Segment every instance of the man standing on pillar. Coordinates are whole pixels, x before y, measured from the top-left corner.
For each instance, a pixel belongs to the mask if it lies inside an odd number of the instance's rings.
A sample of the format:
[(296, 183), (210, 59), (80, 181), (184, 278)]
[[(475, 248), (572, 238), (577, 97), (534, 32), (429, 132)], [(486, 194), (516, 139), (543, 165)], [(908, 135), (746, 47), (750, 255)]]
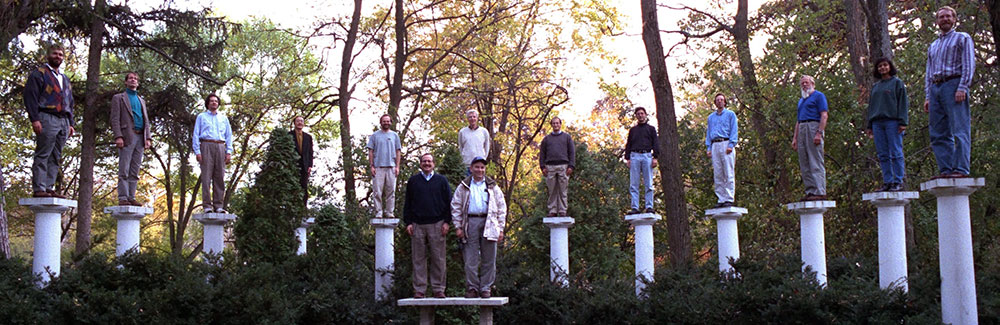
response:
[(52, 45), (47, 49), (46, 63), (30, 73), (23, 91), (23, 101), (36, 137), (36, 148), (33, 156), (32, 175), (32, 183), (33, 197), (49, 197), (66, 198), (54, 190), (55, 182), (60, 169), (62, 150), (68, 136), (74, 135), (73, 108), (74, 103), (70, 79), (59, 70), (64, 58), (64, 48), (59, 45)]
[(111, 104), (110, 121), (115, 143), (119, 153), (118, 178), (118, 206), (124, 206), (128, 205), (139, 206), (143, 205), (135, 199), (140, 170), (142, 163), (144, 150), (151, 147), (151, 135), (149, 119), (146, 103), (142, 97), (137, 94), (137, 88), (139, 84), (139, 75), (134, 72), (127, 72), (125, 80), (126, 90), (113, 96)]
[(464, 268), (466, 280), (466, 298), (491, 298), (491, 289), (496, 277), (496, 259), (497, 243), (503, 240), (507, 212), (507, 208), (503, 193), (494, 180), (485, 176), (487, 161), (484, 157), (474, 157), (471, 162), (471, 174), (458, 185), (451, 201), (451, 214), (457, 237), (464, 242), (463, 250)]
[(479, 115), (478, 111), (474, 109), (466, 110), (466, 115), (468, 126), (459, 130), (459, 147), (463, 162), (467, 167), (467, 175), (469, 175), (471, 162), (474, 157), (489, 157), (491, 139), (488, 131), (478, 125), (479, 121)]
[(827, 124), (828, 114), (828, 107), (825, 95), (815, 89), (815, 82), (813, 77), (805, 75), (800, 78), (801, 97), (798, 102), (797, 109), (797, 122), (793, 131), (792, 147), (797, 150), (799, 163), (803, 181), (805, 186), (805, 195), (800, 201), (826, 200), (826, 184), (824, 160), (824, 131)]
[[(659, 151), (658, 139), (655, 127), (648, 124), (647, 111), (642, 107), (637, 107), (634, 111), (637, 122), (629, 131), (625, 148), (625, 157), (630, 173), (630, 182), (631, 208), (627, 214), (648, 213), (653, 213), (653, 202), (652, 171), (657, 165), (657, 159)], [(645, 209), (641, 211), (639, 206), (640, 186), (640, 180), (645, 189), (644, 197), (645, 201)]]
[(953, 30), (957, 21), (956, 12), (953, 8), (947, 6), (939, 8), (936, 14), (936, 23), (940, 30), (939, 37), (930, 44), (926, 63), (924, 111), (929, 113), (929, 128), (931, 144), (940, 173), (933, 178), (957, 178), (968, 177), (970, 173), (971, 120), (968, 93), (974, 73), (975, 63), (973, 42), (969, 34)]
[(224, 205), (225, 187), (225, 166), (230, 162), (233, 151), (231, 127), (227, 117), (223, 114), (217, 111), (221, 101), (216, 94), (209, 94), (205, 100), (205, 104), (208, 111), (200, 113), (197, 117), (192, 138), (194, 151), (201, 168), (202, 192), (202, 205), (205, 213), (227, 213)]
[(569, 134), (561, 131), (562, 122), (560, 118), (556, 117), (551, 120), (553, 132), (544, 137), (539, 148), (539, 161), (541, 170), (544, 176), (548, 190), (548, 217), (567, 217), (568, 199), (568, 177), (572, 174), (575, 167), (575, 148), (573, 140)]
[(429, 258), (429, 280), (434, 298), (445, 298), (446, 270), (446, 236), (449, 230), (449, 224), (451, 192), (448, 180), (442, 175), (434, 173), (434, 158), (429, 152), (420, 156), (420, 172), (411, 176), (407, 182), (403, 221), (406, 225), (406, 231), (411, 237), (411, 249), (413, 268), (413, 276), (414, 298), (424, 298), (428, 283), (428, 256)]
[(738, 122), (734, 112), (726, 108), (728, 101), (724, 94), (715, 94), (714, 101), (717, 110), (708, 116), (705, 143), (707, 147), (707, 155), (711, 160), (714, 173), (714, 191), (718, 198), (716, 208), (734, 206), (735, 182), (735, 154), (734, 149), (738, 141)]
[(300, 169), (300, 183), (303, 189), (303, 204), (306, 205), (308, 200), (309, 194), (308, 192), (309, 178), (313, 164), (313, 140), (310, 134), (303, 131), (304, 125), (304, 119), (301, 115), (294, 118), (294, 129), (288, 133), (293, 137), (296, 149), (300, 157), (298, 161)]
[(401, 147), (400, 140), (396, 132), (390, 130), (391, 122), (391, 117), (387, 114), (380, 117), (380, 129), (371, 135), (367, 145), (369, 162), (373, 180), (373, 186), (375, 217), (394, 218), (395, 196), (395, 190), (396, 178), (399, 172), (399, 167), (401, 156)]

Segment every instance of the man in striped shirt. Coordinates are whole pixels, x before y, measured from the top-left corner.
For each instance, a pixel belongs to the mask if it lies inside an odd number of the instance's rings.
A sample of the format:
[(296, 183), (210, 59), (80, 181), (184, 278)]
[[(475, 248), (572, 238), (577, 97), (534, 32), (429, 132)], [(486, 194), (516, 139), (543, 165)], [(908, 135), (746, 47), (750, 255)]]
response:
[(928, 50), (928, 56), (926, 65), (924, 110), (929, 113), (929, 130), (932, 148), (934, 152), (939, 170), (939, 174), (933, 178), (951, 178), (968, 177), (970, 170), (971, 121), (969, 103), (967, 98), (975, 67), (973, 41), (967, 33), (954, 31), (954, 27), (957, 21), (956, 10), (945, 5), (936, 12), (936, 23), (940, 30), (939, 38), (933, 41)]

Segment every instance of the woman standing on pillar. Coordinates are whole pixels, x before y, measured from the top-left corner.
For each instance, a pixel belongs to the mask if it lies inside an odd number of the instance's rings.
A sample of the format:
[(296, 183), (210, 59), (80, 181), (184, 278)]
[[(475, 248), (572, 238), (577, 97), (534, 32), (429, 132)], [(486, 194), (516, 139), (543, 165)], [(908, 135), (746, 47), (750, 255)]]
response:
[(902, 145), (902, 139), (908, 124), (908, 100), (905, 86), (901, 80), (896, 77), (897, 71), (893, 62), (887, 58), (881, 58), (875, 62), (874, 75), (877, 81), (872, 87), (867, 114), (868, 118), (868, 126), (866, 132), (869, 136), (874, 138), (877, 154), (883, 177), (883, 186), (877, 191), (900, 191), (904, 190), (903, 180), (905, 175), (905, 166)]

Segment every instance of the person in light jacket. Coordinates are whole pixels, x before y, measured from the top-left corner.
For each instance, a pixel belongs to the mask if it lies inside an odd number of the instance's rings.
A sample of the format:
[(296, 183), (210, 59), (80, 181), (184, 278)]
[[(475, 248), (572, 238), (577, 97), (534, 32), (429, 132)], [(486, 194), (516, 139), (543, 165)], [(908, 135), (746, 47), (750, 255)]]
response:
[(471, 176), (466, 178), (457, 186), (451, 202), (452, 221), (458, 238), (464, 242), (463, 250), (464, 268), (466, 280), (466, 298), (491, 298), (491, 289), (496, 277), (496, 259), (497, 243), (503, 240), (507, 209), (503, 193), (494, 180), (485, 176), (487, 160), (477, 155), (470, 164)]

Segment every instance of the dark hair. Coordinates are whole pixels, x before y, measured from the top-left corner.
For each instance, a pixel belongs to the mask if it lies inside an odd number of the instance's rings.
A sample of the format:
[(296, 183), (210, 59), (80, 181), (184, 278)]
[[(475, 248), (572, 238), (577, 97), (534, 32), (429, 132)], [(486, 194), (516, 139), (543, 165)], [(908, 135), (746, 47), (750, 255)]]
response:
[(724, 98), (724, 105), (728, 105), (728, 97), (722, 93), (718, 93), (713, 96), (713, 102), (714, 104), (714, 100), (718, 97), (721, 96)]
[(47, 49), (47, 54), (51, 54), (53, 51), (58, 50), (65, 52), (65, 48), (62, 45), (54, 43), (52, 44), (50, 44)]
[(421, 154), (418, 159), (418, 161), (422, 161), (422, 158), (425, 156), (430, 156), (432, 161), (434, 160), (434, 156), (429, 152), (428, 152)]
[(390, 121), (392, 121), (392, 116), (388, 114), (382, 114), (384, 115), (380, 116), (379, 120), (381, 121), (382, 118), (386, 117), (390, 117)]
[(634, 113), (638, 113), (638, 111), (642, 111), (648, 115), (648, 113), (644, 107), (639, 106), (634, 109)]
[(205, 97), (205, 102), (206, 108), (208, 105), (208, 101), (209, 103), (210, 98), (214, 97), (220, 104), (221, 106), (221, 100), (216, 94), (212, 93)]
[(127, 81), (129, 75), (135, 75), (137, 79), (139, 78), (139, 74), (137, 72), (131, 71), (127, 71), (125, 75), (125, 81)]
[(556, 121), (557, 120), (559, 120), (561, 124), (562, 122), (561, 118), (557, 117), (553, 117), (550, 121), (550, 124)]
[(883, 77), (880, 72), (879, 74), (878, 67), (882, 62), (887, 62), (890, 68), (889, 75), (894, 77), (897, 73), (896, 67), (891, 59), (884, 57), (875, 61), (873, 69), (873, 75), (877, 81)]

